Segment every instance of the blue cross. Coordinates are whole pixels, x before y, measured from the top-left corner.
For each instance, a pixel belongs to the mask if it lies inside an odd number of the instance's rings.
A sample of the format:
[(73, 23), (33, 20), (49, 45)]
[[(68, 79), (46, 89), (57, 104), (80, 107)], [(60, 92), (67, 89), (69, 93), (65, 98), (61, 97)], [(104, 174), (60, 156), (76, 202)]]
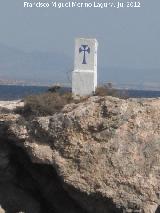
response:
[(86, 59), (86, 51), (89, 55), (90, 53), (90, 49), (88, 45), (81, 45), (81, 47), (79, 49), (79, 53), (83, 52), (84, 53), (83, 56), (83, 60), (82, 64), (87, 64)]

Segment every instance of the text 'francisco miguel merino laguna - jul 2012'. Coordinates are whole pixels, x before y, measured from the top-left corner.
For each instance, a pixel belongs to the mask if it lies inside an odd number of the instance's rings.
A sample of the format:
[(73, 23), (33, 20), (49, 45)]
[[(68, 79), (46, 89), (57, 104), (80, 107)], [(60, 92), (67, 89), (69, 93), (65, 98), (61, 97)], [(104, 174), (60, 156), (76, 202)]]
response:
[(137, 1), (123, 2), (88, 2), (79, 2), (73, 1), (61, 2), (57, 1), (51, 2), (29, 2), (25, 1), (24, 4), (24, 8), (50, 8), (48, 7), (57, 8), (110, 8), (126, 8), (124, 7), (131, 8), (140, 8), (141, 6), (141, 2)]

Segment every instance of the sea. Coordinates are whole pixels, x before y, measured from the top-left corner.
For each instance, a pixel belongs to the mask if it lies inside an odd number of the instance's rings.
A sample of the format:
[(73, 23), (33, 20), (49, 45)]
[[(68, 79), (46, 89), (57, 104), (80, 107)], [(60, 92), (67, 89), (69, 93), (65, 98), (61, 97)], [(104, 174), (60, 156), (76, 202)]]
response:
[[(47, 86), (22, 86), (16, 85), (0, 85), (0, 100), (4, 100), (2, 101), (9, 100), (13, 100), (22, 99), (29, 95), (38, 94), (46, 92), (50, 88)], [(120, 93), (124, 94), (128, 97), (135, 98), (153, 98), (160, 97), (160, 91), (141, 90), (134, 90), (129, 89), (125, 90), (120, 90), (119, 89)], [(69, 91), (72, 89), (70, 88), (63, 88), (63, 91)]]

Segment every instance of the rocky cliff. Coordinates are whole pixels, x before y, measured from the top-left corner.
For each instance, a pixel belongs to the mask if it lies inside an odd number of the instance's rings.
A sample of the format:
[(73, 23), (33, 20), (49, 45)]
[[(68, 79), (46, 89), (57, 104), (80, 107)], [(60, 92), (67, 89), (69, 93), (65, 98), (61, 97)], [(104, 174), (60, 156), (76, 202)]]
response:
[(125, 100), (111, 97), (92, 97), (82, 103), (66, 105), (60, 113), (45, 117), (25, 117), (15, 113), (14, 108), (19, 105), (23, 106), (23, 102), (7, 103), (7, 104), (0, 102), (0, 197), (1, 212), (14, 213), (18, 212), (35, 213), (105, 213), (156, 213), (160, 212), (159, 206), (160, 198), (160, 99), (129, 99)]

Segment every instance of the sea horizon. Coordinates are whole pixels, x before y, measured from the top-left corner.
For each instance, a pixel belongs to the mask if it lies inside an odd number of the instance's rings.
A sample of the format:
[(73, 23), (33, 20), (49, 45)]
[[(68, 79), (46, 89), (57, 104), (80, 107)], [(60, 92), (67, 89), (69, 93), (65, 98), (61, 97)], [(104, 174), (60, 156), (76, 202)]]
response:
[[(52, 86), (48, 86), (28, 85), (0, 85), (0, 100), (3, 101), (8, 101), (22, 99), (26, 97), (26, 96), (43, 93), (48, 91), (48, 89)], [(149, 90), (143, 89), (119, 88), (115, 88), (114, 86), (114, 90), (115, 89), (123, 95), (124, 93), (124, 97), (131, 98), (156, 98), (160, 97), (160, 90)], [(69, 91), (69, 92), (71, 91), (71, 87), (63, 87), (62, 85), (62, 92)]]

